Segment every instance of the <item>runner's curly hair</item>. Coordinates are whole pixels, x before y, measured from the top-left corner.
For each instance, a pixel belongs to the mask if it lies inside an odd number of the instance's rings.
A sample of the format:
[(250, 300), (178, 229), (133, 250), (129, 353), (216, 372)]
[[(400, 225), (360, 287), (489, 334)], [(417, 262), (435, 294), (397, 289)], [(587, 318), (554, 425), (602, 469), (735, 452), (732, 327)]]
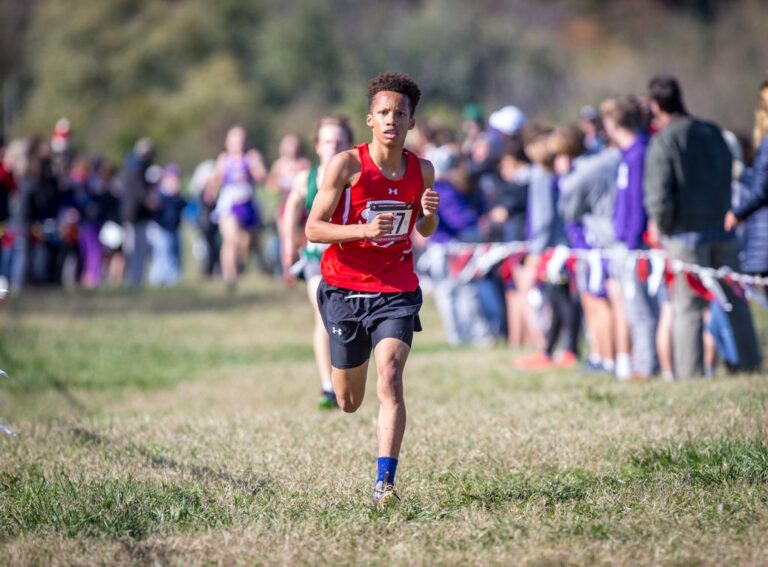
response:
[(411, 115), (413, 116), (416, 108), (421, 96), (421, 92), (418, 86), (410, 76), (406, 74), (394, 73), (381, 73), (370, 80), (368, 84), (368, 102), (370, 107), (376, 94), (382, 91), (388, 91), (397, 92), (409, 98)]

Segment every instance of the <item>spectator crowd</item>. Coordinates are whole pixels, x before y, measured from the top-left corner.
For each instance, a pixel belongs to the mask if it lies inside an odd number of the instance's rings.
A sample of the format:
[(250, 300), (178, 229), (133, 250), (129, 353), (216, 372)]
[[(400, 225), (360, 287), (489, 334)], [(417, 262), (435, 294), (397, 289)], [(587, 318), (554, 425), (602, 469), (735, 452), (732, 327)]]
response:
[[(530, 370), (583, 365), (587, 370), (615, 375), (618, 380), (675, 379), (713, 375), (719, 363), (729, 371), (756, 371), (762, 364), (749, 299), (765, 303), (765, 286), (746, 286), (733, 279), (713, 283), (696, 271), (678, 267), (728, 268), (737, 273), (768, 277), (768, 81), (760, 85), (752, 135), (730, 132), (688, 113), (680, 83), (672, 76), (656, 76), (642, 95), (623, 94), (583, 108), (572, 124), (555, 125), (528, 119), (522, 110), (509, 104), (485, 117), (480, 105), (465, 106), (460, 134), (429, 120), (419, 122), (408, 138), (412, 150), (433, 162), (441, 201), (439, 230), (430, 241), (415, 240), (424, 287), (433, 294), (450, 343), (487, 345), (506, 340), (511, 347), (533, 346), (534, 353), (516, 358), (516, 367)], [(296, 177), (310, 169), (299, 135), (289, 134), (281, 140), (277, 159), (268, 167), (262, 153), (248, 145), (245, 129), (236, 125), (228, 132), (221, 155), (198, 165), (184, 190), (179, 166), (156, 164), (153, 142), (141, 138), (119, 167), (100, 156), (86, 158), (75, 153), (66, 119), (57, 122), (51, 140), (36, 137), (11, 141), (0, 150), (0, 286), (16, 293), (27, 286), (176, 285), (182, 274), (182, 221), (196, 225), (195, 252), (204, 276), (221, 278), (232, 291), (254, 256), (262, 272), (279, 275), (279, 240), (301, 243), (301, 222), (284, 222), (284, 205)], [(271, 219), (259, 208), (258, 189), (279, 195), (277, 211)]]

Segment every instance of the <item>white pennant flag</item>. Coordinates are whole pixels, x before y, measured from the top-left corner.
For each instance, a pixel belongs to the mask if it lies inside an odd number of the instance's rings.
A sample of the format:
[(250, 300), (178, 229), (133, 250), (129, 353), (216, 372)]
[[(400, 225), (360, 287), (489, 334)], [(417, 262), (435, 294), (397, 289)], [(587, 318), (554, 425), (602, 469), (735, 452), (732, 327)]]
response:
[(666, 264), (666, 260), (662, 255), (652, 253), (650, 256), (650, 272), (648, 279), (648, 291), (651, 296), (656, 296), (664, 280)]
[(636, 256), (635, 254), (629, 254), (624, 260), (623, 273), (629, 274), (629, 277), (625, 279), (624, 295), (626, 299), (631, 300), (636, 296), (637, 278), (635, 274)]
[(595, 294), (599, 293), (603, 276), (603, 268), (602, 255), (600, 249), (594, 249), (589, 251), (587, 257), (589, 269), (589, 277), (588, 288), (591, 293)]
[(703, 269), (698, 275), (705, 288), (712, 292), (716, 300), (726, 312), (730, 312), (732, 309), (732, 305), (729, 301), (718, 280), (714, 276), (712, 270)]
[(563, 245), (556, 246), (547, 266), (546, 270), (547, 280), (551, 283), (561, 283), (561, 273), (566, 261), (568, 260), (570, 253), (570, 249)]

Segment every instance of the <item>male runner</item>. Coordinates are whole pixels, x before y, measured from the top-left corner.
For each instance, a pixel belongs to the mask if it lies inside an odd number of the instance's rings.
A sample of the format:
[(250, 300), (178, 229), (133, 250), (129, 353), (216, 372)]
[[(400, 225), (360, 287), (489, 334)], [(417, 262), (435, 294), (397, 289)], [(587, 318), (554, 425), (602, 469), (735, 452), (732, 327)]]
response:
[(406, 419), (402, 378), (414, 331), (421, 330), (418, 315), (422, 298), (414, 268), (410, 236), (414, 227), (424, 236), (431, 236), (437, 228), (439, 196), (433, 189), (434, 171), (431, 163), (404, 149), (406, 135), (414, 126), (414, 112), (422, 93), (408, 75), (386, 73), (374, 77), (368, 84), (369, 111), (365, 122), (372, 131), (372, 141), (336, 155), (330, 162), (308, 218), (305, 230), (308, 241), (331, 243), (320, 262), (323, 279), (318, 290), (318, 302), (331, 345), (332, 381), (339, 405), (344, 412), (354, 413), (362, 403), (370, 354), (373, 349), (378, 374), (377, 391), (380, 406), (377, 426), (378, 448), (378, 474), (373, 493), (374, 504), (382, 506), (399, 499), (394, 490), (395, 475)]

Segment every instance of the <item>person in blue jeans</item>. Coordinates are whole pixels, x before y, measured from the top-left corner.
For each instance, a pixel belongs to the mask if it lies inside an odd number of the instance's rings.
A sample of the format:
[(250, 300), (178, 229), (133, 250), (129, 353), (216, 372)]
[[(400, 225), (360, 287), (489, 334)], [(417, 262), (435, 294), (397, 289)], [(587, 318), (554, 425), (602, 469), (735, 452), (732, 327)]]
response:
[(187, 204), (184, 198), (180, 195), (181, 175), (178, 166), (173, 164), (166, 166), (160, 183), (158, 187), (158, 207), (150, 227), (150, 240), (152, 248), (152, 256), (149, 275), (149, 283), (153, 286), (171, 286), (177, 284), (181, 275), (181, 247), (180, 228), (183, 210)]

